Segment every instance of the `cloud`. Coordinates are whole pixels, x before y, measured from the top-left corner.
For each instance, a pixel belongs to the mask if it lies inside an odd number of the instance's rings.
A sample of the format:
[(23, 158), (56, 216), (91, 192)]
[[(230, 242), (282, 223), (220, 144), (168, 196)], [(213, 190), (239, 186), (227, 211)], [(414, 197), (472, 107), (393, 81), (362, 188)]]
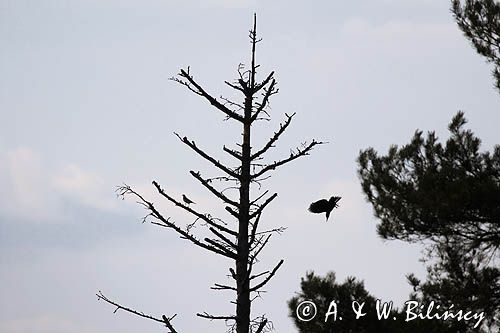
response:
[(0, 185), (2, 197), (7, 199), (0, 202), (0, 213), (11, 217), (28, 218), (34, 221), (46, 220), (55, 215), (57, 204), (55, 199), (51, 193), (50, 184), (46, 181), (39, 156), (31, 150), (26, 148), (19, 148), (8, 152), (0, 157), (2, 171), (0, 178)]
[(116, 199), (114, 195), (110, 195), (112, 190), (109, 187), (106, 191), (106, 186), (101, 178), (95, 174), (87, 172), (77, 165), (73, 164), (68, 164), (61, 169), (60, 172), (54, 175), (51, 182), (56, 190), (61, 194), (65, 196), (70, 197), (86, 205), (96, 208), (108, 211), (114, 211), (116, 208)]
[(66, 164), (52, 171), (36, 152), (26, 147), (14, 149), (0, 155), (0, 193), (5, 200), (0, 201), (0, 216), (40, 223), (50, 222), (55, 223), (64, 221), (65, 214), (64, 208), (68, 201), (75, 202), (80, 205), (107, 211), (115, 211), (117, 203), (112, 189), (107, 186), (98, 175), (89, 172), (74, 164)]
[(35, 327), (37, 333), (64, 333), (68, 332), (77, 333), (95, 333), (100, 332), (95, 329), (87, 327), (84, 323), (71, 320), (54, 315), (40, 315), (35, 317), (7, 320), (0, 323), (0, 332), (19, 333), (24, 333), (33, 332)]

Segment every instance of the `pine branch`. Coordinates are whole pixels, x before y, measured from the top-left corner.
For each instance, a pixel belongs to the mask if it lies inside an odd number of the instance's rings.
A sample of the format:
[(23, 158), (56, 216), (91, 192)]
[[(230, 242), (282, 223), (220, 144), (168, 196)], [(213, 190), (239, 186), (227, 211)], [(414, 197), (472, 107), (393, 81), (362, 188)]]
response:
[(237, 288), (236, 288), (229, 286), (215, 283), (213, 287), (210, 288), (213, 290), (230, 290), (237, 291)]
[(256, 219), (253, 224), (252, 229), (250, 236), (249, 246), (250, 245), (252, 245), (255, 240), (256, 234), (257, 229), (259, 221), (260, 221), (261, 214), (260, 212), (257, 216), (256, 214)]
[[(236, 90), (240, 91), (245, 94), (247, 93), (248, 88), (245, 83), (244, 80), (241, 79), (237, 81), (240, 85), (241, 86), (236, 86), (236, 85), (231, 83), (227, 81), (225, 81), (223, 82), (232, 88)], [(241, 78), (241, 75), (240, 76)]]
[(270, 190), (266, 190), (265, 192), (251, 202), (250, 201), (250, 206), (256, 205), (255, 204), (256, 202), (266, 195), (269, 191)]
[(190, 90), (195, 93), (205, 98), (212, 105), (225, 114), (230, 118), (243, 122), (244, 120), (242, 116), (231, 110), (226, 107), (222, 104), (215, 98), (206, 92), (193, 78), (189, 73), (189, 66), (186, 72), (183, 68), (180, 71), (179, 76), (186, 79), (188, 82), (175, 78), (170, 79), (181, 84), (185, 86)]
[(238, 233), (219, 224), (214, 221), (209, 217), (196, 211), (190, 207), (179, 202), (167, 194), (160, 186), (156, 181), (153, 181), (153, 184), (156, 188), (159, 193), (168, 200), (178, 206), (200, 219), (204, 221), (211, 226), (217, 228), (217, 229), (232, 235), (236, 237)]
[(171, 331), (167, 333), (178, 333), (174, 328), (172, 324), (171, 325), (171, 320), (177, 315), (171, 316), (173, 317), (168, 318), (164, 315), (162, 315), (162, 319), (164, 320), (165, 326)]
[(231, 277), (235, 280), (237, 280), (237, 276), (236, 273), (233, 268), (229, 268), (230, 274), (231, 272)]
[(205, 159), (207, 160), (233, 178), (239, 179), (240, 176), (235, 172), (226, 167), (217, 160), (214, 158), (210, 156), (199, 148), (197, 147), (194, 141), (189, 141), (186, 137), (180, 138), (182, 137), (178, 134), (174, 132), (174, 133), (180, 140), (191, 148), (197, 153)]
[(268, 320), (267, 319), (263, 319), (259, 325), (256, 331), (255, 332), (255, 333), (259, 333), (263, 332), (263, 330), (267, 324), (268, 322)]
[(190, 171), (190, 174), (198, 180), (204, 186), (211, 192), (216, 196), (226, 203), (234, 206), (238, 208), (239, 208), (239, 203), (236, 202), (230, 199), (221, 192), (217, 190), (213, 187), (210, 185), (208, 180), (202, 178), (199, 172)]
[(236, 316), (217, 316), (211, 315), (206, 312), (202, 313), (197, 313), (197, 316), (203, 318), (213, 320), (236, 320)]
[(223, 100), (224, 100), (225, 103), (222, 105), (226, 105), (227, 104), (233, 107), (235, 107), (239, 110), (244, 110), (244, 106), (229, 99), (222, 96), (219, 97)]
[(227, 211), (236, 218), (239, 219), (239, 216), (238, 212), (234, 211), (231, 207), (227, 206), (225, 208), (226, 212)]
[[(126, 194), (132, 194), (138, 198), (143, 206), (151, 212), (144, 219), (144, 220), (150, 215), (163, 223), (155, 222), (150, 222), (153, 224), (173, 229), (179, 234), (181, 235), (181, 238), (186, 239), (198, 246), (220, 255), (234, 259), (236, 258), (212, 246), (204, 243), (199, 240), (187, 230), (183, 230), (173, 222), (170, 221), (170, 218), (165, 218), (155, 207), (153, 203), (149, 201), (133, 190), (127, 185), (118, 187), (119, 195), (123, 196)], [(198, 214), (197, 216), (213, 226), (226, 229), (236, 235), (237, 233), (224, 227), (219, 225), (211, 220), (207, 217), (191, 210), (194, 215)], [(156, 182), (153, 182), (158, 189), (159, 187)], [(168, 196), (159, 188), (164, 196)], [(183, 204), (178, 203), (178, 205), (185, 207)]]
[(218, 248), (211, 245), (205, 244), (189, 233), (183, 230), (173, 223), (168, 220), (165, 220), (163, 217), (159, 216), (157, 218), (164, 223), (152, 222), (150, 223), (168, 228), (172, 228), (180, 234), (181, 234), (181, 238), (189, 240), (194, 244), (200, 247), (210, 251), (217, 254), (227, 257), (231, 259), (236, 259), (236, 255), (230, 252), (225, 249), (221, 250)]
[(279, 130), (275, 132), (273, 136), (262, 149), (257, 152), (251, 156), (251, 160), (254, 160), (259, 157), (272, 147), (274, 147), (273, 144), (279, 139), (280, 135), (284, 132), (291, 122), (293, 117), (295, 116), (295, 112), (291, 115), (285, 114), (286, 118), (287, 117), (286, 121), (282, 124), (280, 124), (280, 126)]
[(207, 237), (203, 239), (215, 248), (217, 248), (224, 253), (227, 257), (235, 259), (237, 258), (237, 254), (233, 252), (228, 249), (223, 245)]
[(254, 93), (258, 92), (261, 89), (273, 78), (274, 72), (273, 70), (266, 78), (266, 79), (259, 84), (254, 87)]
[(222, 234), (215, 229), (216, 228), (210, 227), (209, 230), (217, 236), (228, 245), (236, 249), (237, 247), (235, 243), (230, 240)]
[(250, 289), (251, 292), (254, 292), (266, 285), (275, 274), (276, 272), (280, 267), (283, 264), (284, 260), (282, 259), (273, 269), (266, 278), (265, 280), (255, 286), (251, 288)]
[(283, 160), (277, 161), (265, 167), (260, 171), (257, 173), (253, 175), (251, 175), (252, 180), (253, 179), (257, 178), (267, 172), (296, 159), (303, 156), (309, 155), (309, 153), (313, 148), (315, 146), (320, 144), (324, 144), (324, 142), (320, 142), (313, 140), (310, 144), (305, 147), (301, 149), (299, 148), (297, 152), (291, 152), (290, 157)]
[(285, 227), (277, 227), (279, 228), (274, 228), (269, 230), (265, 230), (260, 232), (257, 232), (256, 235), (261, 235), (271, 233), (275, 233), (280, 234), (284, 232), (287, 228)]
[[(251, 255), (251, 261), (253, 262), (258, 256), (263, 249), (267, 244), (272, 235), (273, 234), (269, 234), (262, 243), (261, 239), (265, 236), (262, 236), (256, 244), (254, 248), (254, 249), (258, 249)], [(260, 244), (260, 248), (259, 246)]]
[(241, 161), (242, 159), (242, 157), (240, 153), (234, 150), (230, 149), (225, 146), (223, 146), (223, 150), (232, 156)]
[(270, 271), (266, 271), (255, 275), (250, 276), (250, 278), (248, 279), (252, 280), (261, 276), (265, 274), (268, 274), (269, 272)]
[(175, 317), (176, 315), (171, 316), (173, 317), (168, 318), (164, 315), (162, 315), (162, 319), (157, 318), (124, 306), (109, 299), (100, 291), (96, 295), (98, 300), (102, 300), (116, 307), (114, 311), (115, 314), (118, 310), (122, 310), (144, 318), (159, 322), (165, 325), (170, 331), (169, 333), (178, 333), (172, 326), (171, 322)]
[(276, 198), (278, 194), (276, 193), (275, 193), (270, 197), (261, 205), (260, 205), (258, 209), (250, 215), (250, 219), (254, 218), (255, 216), (260, 215), (265, 208), (270, 202)]
[(279, 89), (275, 88), (277, 82), (273, 79), (267, 89), (264, 89), (264, 96), (262, 102), (258, 105), (257, 109), (251, 118), (251, 122), (255, 121), (258, 117), (260, 113), (264, 110), (268, 103), (271, 96), (277, 93), (278, 93)]

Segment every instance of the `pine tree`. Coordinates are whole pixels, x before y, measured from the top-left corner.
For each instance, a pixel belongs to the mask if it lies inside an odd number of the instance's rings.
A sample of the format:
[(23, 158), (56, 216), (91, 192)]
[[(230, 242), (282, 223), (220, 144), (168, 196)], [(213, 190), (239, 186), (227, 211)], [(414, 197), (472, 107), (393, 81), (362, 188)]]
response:
[(412, 276), (408, 278), (422, 301), (437, 301), (444, 306), (454, 304), (455, 308), (461, 308), (488, 314), (487, 325), (494, 326), (500, 324), (500, 271), (498, 267), (500, 243), (500, 146), (494, 146), (493, 153), (480, 151), (480, 140), (469, 130), (463, 129), (466, 122), (463, 112), (459, 112), (452, 120), (449, 126), (451, 135), (444, 145), (439, 142), (434, 132), (429, 132), (426, 138), (417, 130), (410, 143), (401, 147), (393, 145), (385, 156), (381, 156), (372, 148), (361, 151), (358, 160), (359, 166), (358, 170), (363, 190), (374, 209), (375, 215), (381, 222), (377, 225), (377, 233), (384, 239), (395, 239), (411, 242), (425, 242), (427, 249), (424, 259), (428, 262), (429, 278), (423, 285)]
[(500, 2), (493, 0), (452, 0), (452, 12), (458, 25), (465, 35), (471, 42), (478, 53), (487, 58), (487, 61), (494, 64), (493, 75), (496, 81), (496, 87), (500, 92)]

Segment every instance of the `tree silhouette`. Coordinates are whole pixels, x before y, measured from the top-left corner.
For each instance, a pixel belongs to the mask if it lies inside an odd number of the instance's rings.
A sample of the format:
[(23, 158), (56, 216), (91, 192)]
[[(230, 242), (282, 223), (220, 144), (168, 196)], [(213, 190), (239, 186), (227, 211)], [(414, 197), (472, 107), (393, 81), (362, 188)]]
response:
[(484, 263), (482, 255), (476, 251), (468, 252), (462, 248), (458, 238), (444, 243), (438, 243), (431, 247), (435, 254), (428, 251), (427, 256), (430, 263), (427, 268), (428, 272), (427, 280), (423, 283), (412, 274), (407, 275), (408, 280), (414, 289), (413, 297), (423, 303), (429, 303), (433, 301), (445, 308), (450, 308), (453, 304), (455, 308), (466, 309), (478, 313), (483, 312), (485, 317), (482, 327), (474, 329), (474, 322), (458, 322), (454, 324), (455, 332), (493, 332), (498, 331), (500, 323), (500, 270), (496, 267), (480, 265)]
[(495, 67), (493, 71), (493, 75), (496, 81), (496, 87), (500, 92), (500, 2), (493, 0), (452, 0), (452, 12), (458, 25), (465, 35), (471, 42), (478, 53), (487, 58), (487, 61), (493, 63)]
[(401, 147), (392, 146), (386, 156), (379, 156), (373, 147), (360, 152), (358, 163), (362, 187), (380, 222), (377, 226), (377, 232), (383, 239), (397, 239), (410, 242), (427, 242), (426, 260), (430, 263), (428, 267), (428, 281), (422, 285), (414, 276), (409, 275), (409, 280), (423, 301), (435, 300), (444, 306), (453, 304), (457, 308), (469, 309), (478, 312), (484, 311), (488, 318), (485, 322), (490, 326), (499, 324), (500, 314), (500, 271), (498, 266), (500, 243), (500, 146), (495, 146), (493, 153), (479, 151), (481, 141), (470, 131), (463, 128), (466, 122), (463, 112), (459, 112), (452, 120), (449, 126), (451, 136), (444, 145), (438, 142), (434, 132), (429, 132), (425, 140), (422, 136), (422, 132), (417, 130), (410, 143)]
[(359, 173), (363, 190), (381, 222), (377, 227), (377, 231), (382, 238), (409, 241), (418, 241), (428, 239), (436, 241), (443, 240), (447, 237), (461, 237), (462, 247), (467, 251), (478, 250), (485, 253), (495, 254), (500, 246), (500, 146), (495, 146), (493, 154), (479, 152), (480, 140), (470, 131), (463, 128), (466, 122), (463, 112), (458, 112), (449, 125), (451, 136), (444, 146), (438, 142), (434, 132), (429, 132), (425, 140), (421, 131), (416, 131), (410, 143), (401, 147), (393, 145), (386, 156), (379, 156), (373, 147), (361, 152), (359, 156)]
[[(143, 219), (152, 219), (151, 223), (170, 229), (191, 243), (210, 252), (226, 258), (235, 265), (229, 268), (230, 275), (234, 281), (234, 285), (216, 284), (211, 289), (234, 291), (236, 308), (235, 314), (227, 315), (216, 315), (205, 312), (196, 315), (211, 320), (218, 319), (227, 321), (237, 333), (260, 333), (270, 326), (268, 319), (263, 316), (251, 319), (250, 312), (253, 298), (258, 295), (275, 274), (283, 263), (283, 258), (270, 270), (258, 273), (254, 272), (254, 266), (260, 253), (268, 243), (272, 234), (283, 232), (284, 227), (260, 231), (260, 221), (264, 210), (277, 196), (277, 192), (269, 196), (267, 190), (255, 198), (251, 198), (251, 185), (260, 185), (269, 176), (272, 171), (300, 157), (308, 155), (315, 146), (324, 143), (314, 140), (303, 144), (294, 150), (285, 158), (269, 163), (263, 161), (266, 152), (273, 147), (290, 124), (295, 114), (287, 115), (285, 120), (264, 146), (257, 150), (252, 150), (251, 141), (251, 128), (257, 121), (270, 118), (268, 107), (270, 98), (278, 92), (277, 83), (272, 72), (260, 82), (257, 81), (256, 46), (258, 42), (256, 27), (256, 15), (250, 32), (251, 50), (251, 66), (247, 71), (241, 64), (238, 69), (239, 77), (235, 82), (224, 81), (229, 86), (243, 95), (243, 101), (238, 103), (225, 98), (215, 98), (193, 77), (189, 67), (180, 70), (178, 76), (171, 79), (206, 101), (215, 109), (223, 113), (226, 120), (234, 121), (242, 126), (242, 140), (238, 150), (224, 146), (223, 150), (238, 162), (238, 167), (232, 167), (224, 164), (203, 149), (194, 141), (175, 133), (181, 142), (222, 172), (222, 176), (211, 178), (204, 178), (197, 170), (189, 173), (215, 196), (222, 201), (231, 218), (237, 221), (237, 227), (230, 223), (194, 208), (184, 195), (182, 200), (176, 199), (154, 180), (153, 185), (157, 192), (171, 203), (189, 213), (196, 218), (194, 222), (183, 227), (170, 218), (165, 216), (156, 208), (155, 204), (127, 185), (119, 187), (118, 192), (120, 196), (131, 195), (149, 212)], [(180, 332), (173, 327), (172, 320), (175, 316), (157, 318), (121, 305), (99, 292), (97, 297), (120, 309), (163, 324), (172, 333)], [(239, 191), (239, 198), (231, 198), (215, 185), (216, 181), (236, 183)], [(192, 228), (199, 220), (211, 232), (211, 237), (199, 238), (193, 233)]]
[[(457, 333), (452, 323), (436, 320), (419, 320), (405, 321), (406, 316), (404, 309), (398, 310), (394, 305), (389, 312), (386, 319), (378, 317), (376, 310), (377, 299), (366, 290), (363, 282), (353, 277), (347, 277), (343, 283), (337, 282), (335, 272), (329, 272), (323, 277), (316, 275), (312, 272), (308, 272), (305, 278), (301, 278), (301, 290), (298, 294), (288, 301), (289, 314), (300, 333), (349, 333), (353, 332), (360, 333), (382, 332), (391, 333), (409, 332), (414, 333)], [(299, 306), (303, 301), (312, 301), (316, 306), (317, 316), (309, 321), (300, 320), (296, 313)], [(357, 302), (358, 305), (364, 303), (362, 311), (365, 315), (357, 319), (352, 307), (352, 302)], [(332, 301), (337, 302), (337, 318), (330, 316), (325, 320)]]

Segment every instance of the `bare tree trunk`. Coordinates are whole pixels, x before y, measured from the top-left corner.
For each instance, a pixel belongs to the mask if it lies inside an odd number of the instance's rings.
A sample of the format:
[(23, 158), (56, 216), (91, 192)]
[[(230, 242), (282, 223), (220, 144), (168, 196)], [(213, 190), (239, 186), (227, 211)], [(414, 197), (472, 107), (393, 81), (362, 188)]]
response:
[(250, 313), (251, 309), (250, 298), (250, 276), (248, 264), (249, 262), (249, 238), (248, 231), (250, 223), (250, 188), (251, 178), (250, 169), (252, 160), (251, 157), (251, 133), (253, 102), (253, 97), (255, 86), (255, 47), (257, 42), (256, 21), (255, 15), (253, 29), (250, 33), (250, 37), (252, 42), (251, 65), (248, 88), (244, 93), (245, 95), (243, 130), (243, 137), (241, 158), (240, 201), (238, 246), (237, 261), (236, 259), (237, 291), (236, 326), (237, 333), (249, 333), (250, 325)]
[(237, 290), (236, 322), (237, 326), (237, 333), (248, 333), (250, 324), (250, 288), (248, 267), (249, 257), (249, 238), (248, 236), (250, 208), (250, 174), (251, 152), (250, 142), (251, 124), (252, 96), (247, 96), (245, 100), (243, 139), (242, 150), (242, 161), (240, 191), (240, 202), (239, 223), (237, 257), (236, 262)]

